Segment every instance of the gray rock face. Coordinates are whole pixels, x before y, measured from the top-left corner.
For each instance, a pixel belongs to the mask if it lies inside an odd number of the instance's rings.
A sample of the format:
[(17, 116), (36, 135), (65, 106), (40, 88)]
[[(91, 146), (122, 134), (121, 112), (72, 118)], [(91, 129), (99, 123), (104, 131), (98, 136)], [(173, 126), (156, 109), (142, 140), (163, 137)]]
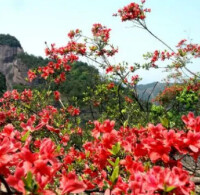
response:
[(24, 80), (27, 76), (27, 70), (28, 72), (27, 66), (22, 63), (21, 60), (16, 58), (17, 54), (23, 53), (24, 52), (22, 48), (18, 47), (12, 47), (5, 45), (0, 45), (0, 71), (6, 78), (7, 91), (8, 90), (12, 90), (14, 84), (26, 84), (28, 83)]

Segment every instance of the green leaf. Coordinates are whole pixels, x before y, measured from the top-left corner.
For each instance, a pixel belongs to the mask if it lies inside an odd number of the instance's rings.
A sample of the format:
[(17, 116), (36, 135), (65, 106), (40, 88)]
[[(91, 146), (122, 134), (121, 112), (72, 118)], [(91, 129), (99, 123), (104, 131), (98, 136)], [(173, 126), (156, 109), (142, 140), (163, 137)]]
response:
[(128, 124), (128, 120), (126, 120), (123, 124), (124, 127), (127, 127)]
[(113, 166), (115, 165), (115, 163), (109, 159), (107, 159), (109, 163)]
[(186, 54), (186, 52), (182, 52), (184, 51), (180, 49), (178, 50), (181, 57), (184, 57)]
[(26, 181), (27, 185), (31, 187), (32, 181), (32, 173), (29, 171), (27, 174), (27, 176)]
[(26, 178), (24, 178), (22, 179), (24, 183), (25, 187), (26, 190), (33, 193), (34, 194), (39, 194), (37, 193), (38, 187), (38, 186), (34, 179), (33, 180), (33, 176), (31, 172), (29, 171), (27, 174)]
[(120, 161), (119, 157), (117, 157), (116, 161), (115, 159), (114, 167), (118, 166)]
[(119, 175), (119, 166), (116, 166), (114, 169), (114, 170), (110, 178), (110, 179), (113, 184), (117, 179)]
[(126, 109), (122, 109), (121, 112), (121, 113), (125, 114), (123, 113), (126, 113)]
[(120, 151), (121, 147), (119, 142), (117, 142), (113, 147), (112, 145), (112, 150), (108, 150), (112, 153), (111, 154), (115, 155)]
[(81, 118), (79, 117), (76, 118), (77, 125), (80, 125), (81, 121)]
[(167, 128), (169, 127), (169, 120), (167, 118), (163, 118), (159, 117), (162, 125)]
[(86, 157), (87, 159), (90, 155), (90, 151), (87, 151), (86, 153)]
[(21, 139), (22, 143), (23, 141), (24, 143), (30, 134), (30, 131), (27, 131)]
[(112, 171), (112, 168), (110, 166), (106, 166), (107, 171), (110, 172)]
[(56, 152), (60, 152), (61, 148), (61, 146), (59, 145), (57, 145), (56, 150)]
[(191, 191), (190, 193), (191, 195), (195, 195), (197, 194), (193, 191)]
[(166, 192), (170, 192), (176, 188), (175, 186), (165, 186), (164, 191)]

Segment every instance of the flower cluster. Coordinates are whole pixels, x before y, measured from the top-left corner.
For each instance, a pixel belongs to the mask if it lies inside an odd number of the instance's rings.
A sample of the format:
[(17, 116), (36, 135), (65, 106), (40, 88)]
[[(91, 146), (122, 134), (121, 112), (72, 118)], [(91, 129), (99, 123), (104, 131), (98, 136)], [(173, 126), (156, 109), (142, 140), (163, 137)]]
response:
[[(126, 6), (123, 9), (119, 9), (118, 12), (119, 16), (120, 16), (122, 21), (127, 21), (131, 20), (129, 21), (136, 20), (144, 20), (146, 18), (145, 13), (146, 12), (151, 12), (151, 10), (149, 9), (143, 9), (143, 6), (138, 5), (140, 4), (134, 3), (130, 3), (130, 4)], [(141, 2), (144, 3), (144, 2), (145, 1)]]
[(80, 35), (81, 31), (78, 29), (74, 30), (72, 30), (68, 33), (68, 37), (71, 39), (75, 38), (75, 37)]
[(135, 75), (131, 77), (131, 85), (136, 85), (138, 83), (139, 79), (139, 75)]
[(184, 86), (180, 85), (174, 85), (172, 86), (168, 86), (156, 97), (154, 101), (157, 101), (162, 104), (164, 103), (168, 103), (174, 99), (175, 99), (178, 94), (180, 94), (180, 92), (182, 92), (184, 88)]
[(110, 37), (110, 33), (111, 29), (107, 29), (106, 27), (101, 25), (102, 24), (93, 24), (92, 32), (94, 37), (98, 38), (102, 41), (106, 43), (107, 43)]
[(109, 89), (110, 89), (114, 88), (115, 84), (112, 82), (108, 84), (107, 87)]
[(151, 61), (152, 67), (156, 67), (156, 64), (155, 63), (159, 60), (163, 61), (168, 60), (176, 54), (173, 52), (171, 52), (171, 53), (167, 51), (163, 51), (161, 52), (157, 50), (156, 50), (152, 53), (151, 57)]
[[(47, 47), (45, 50), (46, 55), (50, 60), (46, 66), (40, 67), (35, 70), (28, 70), (28, 80), (31, 82), (39, 76), (44, 79), (54, 81), (57, 85), (66, 80), (66, 72), (70, 71), (72, 66), (74, 62), (78, 61), (79, 56), (84, 57), (92, 56), (97, 57), (106, 57), (104, 56), (110, 57), (115, 55), (118, 51), (118, 49), (108, 43), (110, 38), (110, 33), (111, 29), (107, 28), (107, 27), (100, 24), (93, 24), (92, 30), (93, 38), (85, 38), (81, 33), (80, 29), (72, 30), (67, 34), (70, 39), (65, 46), (56, 48), (55, 44), (51, 44), (51, 47)], [(76, 42), (75, 37), (83, 38), (83, 42)], [(91, 40), (89, 43), (87, 39)]]
[(4, 93), (2, 98), (0, 98), (0, 102), (3, 103), (7, 103), (8, 105), (10, 101), (11, 102), (13, 100), (17, 101), (17, 100), (25, 102), (30, 102), (32, 99), (33, 95), (31, 90), (29, 89), (25, 89), (21, 94), (16, 90), (8, 91)]
[(180, 41), (177, 46), (179, 53), (178, 52), (179, 56), (183, 57), (189, 54), (195, 57), (196, 58), (200, 57), (200, 45), (198, 44), (191, 44), (193, 43), (188, 44), (186, 43), (187, 41), (188, 40), (184, 39)]
[(71, 116), (76, 116), (80, 114), (80, 112), (79, 108), (76, 108), (72, 106), (69, 106), (67, 109), (67, 110)]
[(177, 45), (177, 51), (172, 51), (172, 48), (170, 52), (165, 50), (166, 51), (160, 51), (156, 50), (152, 53), (147, 53), (149, 54), (144, 55), (145, 59), (150, 59), (150, 63), (151, 67), (158, 67), (156, 63), (157, 62), (159, 61), (172, 60), (172, 61), (171, 65), (168, 65), (168, 68), (175, 68), (176, 70), (185, 66), (188, 61), (191, 57), (198, 58), (200, 57), (200, 45), (196, 44), (189, 44), (185, 43), (188, 41), (186, 39), (182, 39)]

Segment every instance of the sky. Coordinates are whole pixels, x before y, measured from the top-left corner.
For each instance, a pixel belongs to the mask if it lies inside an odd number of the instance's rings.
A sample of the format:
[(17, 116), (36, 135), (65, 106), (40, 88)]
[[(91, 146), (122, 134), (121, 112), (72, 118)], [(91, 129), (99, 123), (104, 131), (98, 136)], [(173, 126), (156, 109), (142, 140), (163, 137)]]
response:
[[(80, 28), (84, 34), (90, 37), (92, 24), (96, 23), (100, 23), (112, 29), (111, 34), (111, 43), (119, 48), (119, 52), (113, 60), (114, 63), (125, 61), (131, 65), (135, 62), (144, 62), (142, 55), (147, 52), (153, 51), (157, 49), (161, 50), (166, 49), (164, 46), (152, 37), (145, 31), (141, 29), (133, 27), (131, 23), (122, 23), (119, 18), (113, 17), (112, 14), (118, 12), (116, 11), (133, 1), (127, 0), (42, 0), (0, 0), (0, 34), (9, 34), (15, 36), (20, 42), (25, 52), (44, 57), (45, 41), (49, 44), (54, 43), (58, 46), (63, 46), (68, 42), (67, 33), (72, 29)], [(148, 14), (146, 22), (149, 29), (155, 34), (174, 48), (180, 40), (185, 38), (195, 43), (200, 43), (200, 27), (199, 23), (200, 13), (200, 0), (146, 0), (145, 8), (151, 8), (152, 12)], [(143, 79), (141, 83), (147, 83), (161, 80), (165, 74), (160, 71), (138, 71)], [(197, 64), (193, 64), (192, 70), (198, 70)], [(141, 1), (137, 0), (135, 2), (139, 3)]]

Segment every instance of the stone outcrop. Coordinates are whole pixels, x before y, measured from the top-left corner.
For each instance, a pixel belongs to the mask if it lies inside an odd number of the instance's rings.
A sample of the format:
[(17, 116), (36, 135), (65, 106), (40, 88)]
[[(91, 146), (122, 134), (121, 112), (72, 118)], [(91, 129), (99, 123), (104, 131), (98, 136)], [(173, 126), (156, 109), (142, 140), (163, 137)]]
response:
[(6, 80), (7, 90), (12, 90), (14, 84), (27, 84), (27, 83), (25, 79), (27, 76), (27, 72), (28, 70), (26, 65), (22, 63), (20, 59), (17, 58), (17, 55), (24, 52), (22, 48), (19, 46), (0, 45), (0, 72), (5, 76)]

